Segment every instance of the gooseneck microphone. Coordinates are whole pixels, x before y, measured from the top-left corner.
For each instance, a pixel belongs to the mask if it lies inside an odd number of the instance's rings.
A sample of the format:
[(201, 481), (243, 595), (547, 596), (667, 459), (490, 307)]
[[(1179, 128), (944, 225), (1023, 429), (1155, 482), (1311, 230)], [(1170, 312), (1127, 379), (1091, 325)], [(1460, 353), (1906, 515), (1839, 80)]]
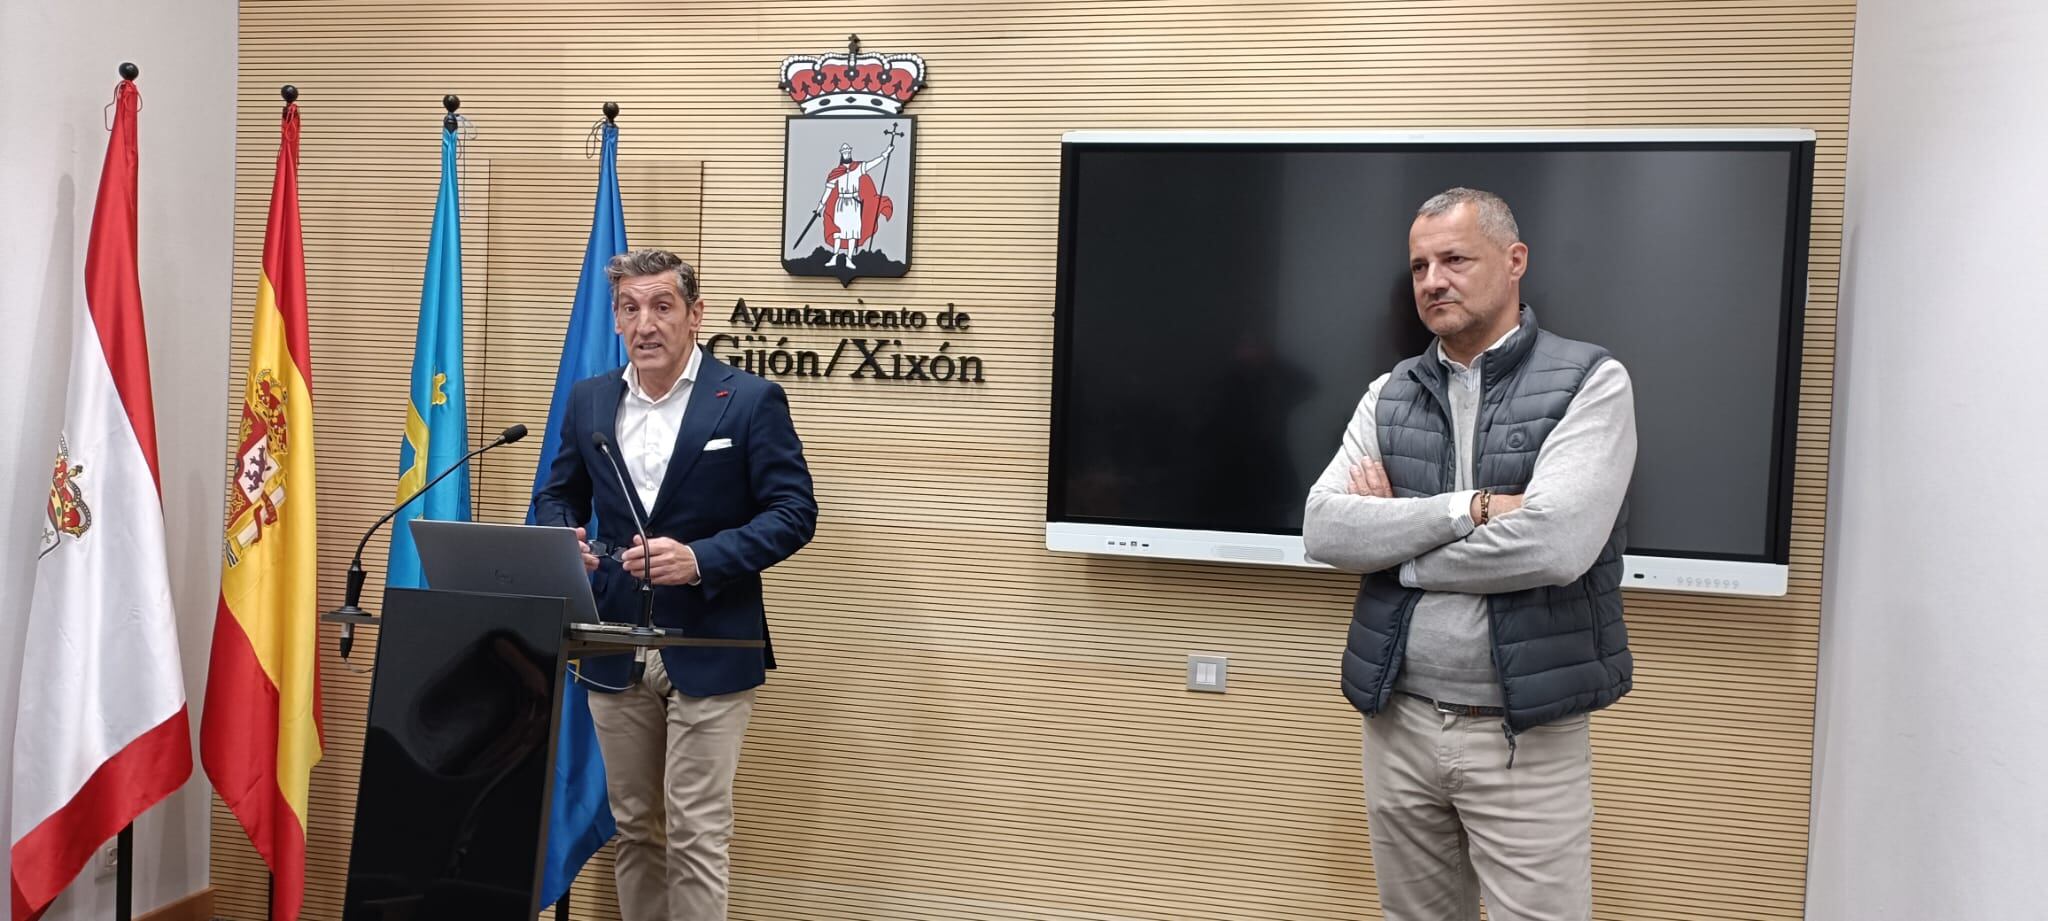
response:
[[(515, 424), (503, 430), (497, 439), (468, 453), (435, 476), (423, 486), (407, 497), (382, 516), (365, 531), (356, 547), (348, 570), (343, 604), (330, 614), (342, 617), (354, 617), (367, 619), (370, 615), (358, 606), (366, 574), (362, 566), (361, 557), (366, 544), (377, 529), (451, 473), (466, 466), (470, 460), (491, 449), (519, 441), (526, 436), (528, 429), (524, 424)], [(346, 661), (352, 648), (354, 622), (343, 619), (339, 647), (341, 657)]]
[(643, 552), (643, 570), (640, 581), (641, 619), (633, 633), (640, 635), (651, 635), (659, 633), (652, 625), (653, 605), (653, 585), (651, 581), (651, 541), (633, 500), (635, 489), (624, 472), (611, 440), (604, 432), (592, 432), (591, 439), (596, 448), (607, 458), (621, 488), (625, 502), (641, 541)]

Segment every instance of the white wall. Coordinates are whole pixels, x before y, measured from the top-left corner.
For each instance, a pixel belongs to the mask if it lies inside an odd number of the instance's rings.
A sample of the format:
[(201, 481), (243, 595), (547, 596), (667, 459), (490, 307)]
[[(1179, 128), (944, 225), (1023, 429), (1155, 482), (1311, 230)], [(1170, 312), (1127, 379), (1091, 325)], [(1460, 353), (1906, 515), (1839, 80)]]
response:
[[(148, 326), (172, 582), (195, 738), (195, 779), (137, 823), (136, 911), (146, 911), (207, 886), (209, 790), (196, 766), (196, 734), (218, 582), (231, 281), (237, 5), (235, 0), (0, 0), (0, 395), (0, 608), (0, 830), (11, 826), (5, 780), (19, 767), (11, 763), (25, 612), (30, 599), (38, 531), (47, 495), (70, 339), (69, 316), (80, 301), (85, 242), (108, 136), (102, 118), (124, 59), (140, 66), (140, 275)], [(113, 917), (113, 880), (95, 881), (89, 869), (47, 917), (57, 921)], [(0, 847), (0, 875), (8, 857)]]
[(2048, 460), (2048, 358), (2048, 160), (2048, 8), (2036, 0), (1862, 0), (1857, 11), (1827, 588), (1822, 634), (1814, 814), (1807, 915), (1817, 921), (1920, 920), (2042, 917), (2039, 872), (2048, 865), (2048, 601), (2039, 578), (2048, 568), (2048, 536), (2039, 509)]

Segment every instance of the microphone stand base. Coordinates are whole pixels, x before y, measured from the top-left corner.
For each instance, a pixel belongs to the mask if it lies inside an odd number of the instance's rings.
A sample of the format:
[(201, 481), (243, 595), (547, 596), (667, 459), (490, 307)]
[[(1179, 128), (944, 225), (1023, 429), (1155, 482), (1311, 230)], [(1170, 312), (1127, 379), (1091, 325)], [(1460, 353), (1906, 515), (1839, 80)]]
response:
[(652, 583), (642, 578), (639, 591), (641, 602), (641, 620), (634, 630), (634, 636), (653, 636), (664, 635), (665, 631), (661, 628), (653, 627), (653, 598)]
[(378, 616), (353, 605), (345, 605), (331, 611), (325, 612), (319, 616), (322, 622), (364, 625), (376, 625), (379, 621)]

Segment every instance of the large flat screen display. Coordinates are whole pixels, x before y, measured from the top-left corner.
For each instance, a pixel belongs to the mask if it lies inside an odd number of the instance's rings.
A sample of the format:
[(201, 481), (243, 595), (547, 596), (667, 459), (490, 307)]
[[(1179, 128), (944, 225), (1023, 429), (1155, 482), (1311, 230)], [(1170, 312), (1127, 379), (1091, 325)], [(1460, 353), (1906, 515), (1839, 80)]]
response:
[(1416, 316), (1407, 268), (1407, 233), (1417, 206), (1433, 194), (1460, 185), (1496, 192), (1513, 208), (1531, 257), (1521, 294), (1547, 330), (1606, 346), (1629, 370), (1635, 390), (1640, 447), (1630, 494), (1629, 583), (1638, 587), (1762, 594), (1784, 592), (1814, 141), (1809, 131), (1696, 131), (1541, 133), (1074, 133), (1063, 148), (1053, 409), (1048, 487), (1048, 545), (1057, 550), (1299, 564), (1304, 497), (1369, 383), (1431, 340)]

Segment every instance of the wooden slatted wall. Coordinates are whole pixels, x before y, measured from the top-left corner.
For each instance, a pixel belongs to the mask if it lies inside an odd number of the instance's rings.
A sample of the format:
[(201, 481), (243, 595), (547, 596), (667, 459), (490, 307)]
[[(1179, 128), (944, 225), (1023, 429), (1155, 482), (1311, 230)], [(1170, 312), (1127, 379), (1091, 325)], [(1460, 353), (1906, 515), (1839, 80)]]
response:
[[(590, 214), (596, 162), (583, 158), (584, 137), (603, 100), (622, 104), (622, 177), (631, 241), (698, 255), (712, 307), (705, 333), (726, 332), (731, 304), (963, 308), (975, 318), (951, 349), (986, 359), (982, 386), (787, 379), (824, 507), (817, 541), (769, 580), (781, 669), (762, 693), (740, 778), (734, 917), (749, 919), (1327, 919), (1376, 917), (1358, 774), (1359, 722), (1334, 687), (1352, 580), (1334, 574), (1049, 555), (1041, 545), (1059, 134), (1067, 129), (1797, 125), (1820, 135), (1800, 420), (1792, 593), (1780, 601), (1632, 594), (1628, 613), (1639, 663), (1637, 692), (1596, 721), (1598, 916), (1609, 919), (1799, 918), (1802, 904), (1853, 3), (1809, 0), (1382, 0), (1375, 2), (775, 2), (708, 0), (677, 4), (550, 0), (245, 0), (241, 7), (236, 296), (238, 345), (253, 297), (282, 82), (304, 89), (304, 189), (320, 451), (323, 605), (335, 603), (352, 535), (389, 501), (434, 183), (439, 96), (457, 92), (481, 131), (467, 151), (471, 413), (478, 436), (516, 420), (539, 428)], [(867, 49), (924, 54), (932, 82), (908, 110), (919, 118), (915, 268), (908, 279), (854, 283), (786, 277), (777, 263), (785, 98), (775, 88), (780, 58), (838, 49), (857, 30)], [(315, 777), (308, 918), (338, 918), (366, 682), (334, 659), (326, 648), (328, 757)], [(262, 866), (217, 809), (213, 866), (222, 917), (261, 918)], [(533, 455), (506, 452), (478, 480), (482, 514), (497, 521), (521, 516)], [(1180, 689), (1188, 651), (1231, 654), (1231, 692), (1197, 697)], [(577, 917), (615, 918), (605, 856), (576, 888)]]

